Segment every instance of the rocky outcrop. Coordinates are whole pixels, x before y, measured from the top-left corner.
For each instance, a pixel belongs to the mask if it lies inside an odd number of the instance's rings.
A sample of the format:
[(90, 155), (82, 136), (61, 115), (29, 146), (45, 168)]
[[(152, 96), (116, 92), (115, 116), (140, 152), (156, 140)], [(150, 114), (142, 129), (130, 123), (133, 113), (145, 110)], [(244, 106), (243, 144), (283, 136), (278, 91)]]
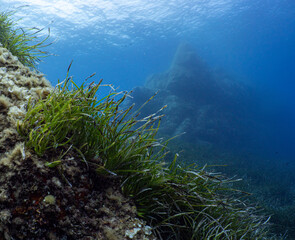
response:
[(149, 226), (145, 226), (145, 222), (136, 217), (136, 208), (132, 202), (123, 196), (121, 192), (119, 179), (112, 177), (98, 177), (94, 170), (89, 169), (74, 152), (70, 152), (66, 155), (61, 169), (45, 167), (44, 163), (56, 159), (54, 155), (46, 155), (39, 157), (25, 147), (23, 140), (17, 132), (17, 122), (22, 120), (26, 113), (26, 106), (29, 98), (35, 99), (44, 98), (52, 91), (51, 85), (41, 74), (33, 72), (22, 64), (4, 48), (0, 47), (0, 238), (5, 240), (16, 239), (99, 239), (119, 240), (124, 239), (155, 239)]
[(145, 116), (155, 112), (167, 103), (167, 107), (164, 111), (165, 116), (162, 121), (161, 126), (160, 133), (171, 136), (174, 136), (186, 132), (181, 138), (191, 142), (203, 145), (233, 146), (242, 144), (249, 141), (249, 131), (254, 131), (255, 125), (253, 118), (255, 114), (254, 105), (254, 95), (251, 89), (244, 84), (219, 71), (215, 71), (209, 68), (197, 55), (194, 49), (189, 44), (181, 44), (178, 48), (170, 68), (168, 71), (150, 76), (143, 87), (134, 88), (132, 101), (139, 107), (151, 96), (158, 91), (157, 96), (148, 104), (141, 111)]

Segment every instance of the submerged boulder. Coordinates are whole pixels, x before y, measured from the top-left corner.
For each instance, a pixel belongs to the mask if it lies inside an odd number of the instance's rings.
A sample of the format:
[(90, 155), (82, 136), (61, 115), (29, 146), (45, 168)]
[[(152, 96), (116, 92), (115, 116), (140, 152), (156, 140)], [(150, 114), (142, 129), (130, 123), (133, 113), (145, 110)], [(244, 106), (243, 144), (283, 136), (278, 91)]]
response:
[(247, 133), (255, 128), (253, 117), (255, 114), (254, 107), (255, 98), (252, 90), (242, 82), (236, 80), (224, 73), (220, 71), (210, 69), (207, 65), (196, 53), (196, 51), (188, 44), (184, 43), (179, 46), (169, 69), (163, 73), (154, 74), (148, 77), (144, 86), (135, 88), (133, 92), (133, 102), (140, 106), (154, 93), (158, 91), (157, 96), (144, 108), (140, 111), (145, 115), (149, 115), (167, 104), (167, 108), (163, 111), (166, 116), (162, 119), (160, 133), (167, 135), (173, 136), (186, 132), (181, 138), (185, 140), (199, 144), (222, 146), (230, 146), (240, 145), (249, 141), (250, 136)]
[(58, 156), (45, 154), (41, 157), (26, 148), (24, 143), (17, 130), (17, 123), (23, 119), (26, 113), (26, 107), (29, 99), (34, 100), (47, 97), (53, 89), (49, 82), (40, 74), (32, 71), (23, 65), (6, 49), (0, 46), (0, 239), (83, 239), (155, 239), (151, 232), (151, 228), (143, 221), (137, 218), (136, 208), (130, 199), (124, 197), (121, 191), (120, 180), (114, 177), (99, 176), (92, 170), (72, 151), (67, 152), (62, 169), (52, 168), (45, 166), (46, 162), (56, 161)]

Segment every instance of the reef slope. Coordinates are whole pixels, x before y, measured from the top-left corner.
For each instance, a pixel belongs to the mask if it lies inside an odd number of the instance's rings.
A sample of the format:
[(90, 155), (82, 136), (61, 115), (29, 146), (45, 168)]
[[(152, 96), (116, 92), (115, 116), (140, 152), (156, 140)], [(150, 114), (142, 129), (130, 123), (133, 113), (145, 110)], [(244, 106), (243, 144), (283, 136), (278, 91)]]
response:
[(23, 141), (17, 131), (17, 121), (24, 118), (26, 111), (26, 105), (29, 98), (36, 99), (45, 98), (53, 89), (49, 82), (41, 75), (22, 65), (7, 49), (0, 47), (0, 239), (86, 239), (108, 239), (112, 240), (133, 239), (155, 239), (151, 232), (151, 228), (142, 221), (136, 217), (136, 208), (130, 199), (125, 198), (121, 192), (119, 179), (112, 177), (98, 177), (93, 170), (87, 168), (86, 164), (81, 159), (71, 151), (64, 157), (67, 161), (63, 165), (62, 172), (44, 165), (46, 161), (53, 161), (57, 156), (47, 154), (41, 157), (26, 149)]

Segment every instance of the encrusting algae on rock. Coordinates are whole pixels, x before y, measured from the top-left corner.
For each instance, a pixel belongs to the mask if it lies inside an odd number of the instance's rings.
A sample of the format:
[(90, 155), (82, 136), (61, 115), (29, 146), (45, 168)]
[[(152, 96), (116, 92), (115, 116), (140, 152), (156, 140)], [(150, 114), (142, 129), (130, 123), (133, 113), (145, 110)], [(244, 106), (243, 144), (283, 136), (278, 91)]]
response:
[(17, 127), (18, 122), (22, 122), (26, 112), (27, 103), (30, 98), (34, 100), (44, 99), (54, 90), (42, 74), (37, 73), (22, 65), (7, 49), (0, 47), (0, 239), (8, 240), (13, 239), (101, 239), (112, 240), (135, 239), (156, 239), (153, 235), (150, 227), (146, 226), (145, 222), (136, 217), (136, 207), (129, 199), (124, 197), (121, 192), (120, 181), (114, 177), (100, 176), (93, 170), (89, 169), (85, 163), (79, 160), (80, 156), (70, 150), (64, 157), (63, 170), (62, 174), (54, 168), (46, 167), (45, 163), (55, 157), (46, 155), (39, 157), (33, 152), (26, 149), (22, 137), (18, 134)]

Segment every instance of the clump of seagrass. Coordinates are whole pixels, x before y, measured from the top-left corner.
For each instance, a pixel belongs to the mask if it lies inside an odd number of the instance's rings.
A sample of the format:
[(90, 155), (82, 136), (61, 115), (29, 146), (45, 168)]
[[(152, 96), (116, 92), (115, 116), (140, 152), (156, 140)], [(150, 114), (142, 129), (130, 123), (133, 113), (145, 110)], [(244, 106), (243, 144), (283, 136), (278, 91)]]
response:
[(6, 12), (0, 12), (0, 42), (2, 46), (8, 49), (13, 55), (17, 57), (20, 62), (24, 65), (32, 68), (36, 68), (37, 61), (38, 63), (42, 57), (48, 56), (48, 52), (41, 50), (41, 49), (50, 45), (51, 43), (46, 44), (50, 34), (48, 34), (44, 39), (40, 41), (38, 36), (43, 29), (32, 28), (24, 29), (26, 28), (17, 27), (16, 21), (12, 20), (13, 14), (14, 16), (15, 11), (10, 11)]
[(63, 157), (68, 151), (73, 150), (80, 155), (87, 167), (94, 167), (98, 176), (115, 177), (121, 179), (121, 187), (125, 195), (131, 197), (136, 204), (138, 215), (146, 220), (153, 228), (159, 239), (270, 239), (268, 232), (268, 218), (258, 215), (256, 209), (248, 206), (240, 200), (237, 193), (227, 187), (228, 182), (220, 176), (208, 173), (194, 165), (183, 167), (178, 164), (176, 157), (167, 164), (163, 161), (167, 154), (166, 146), (167, 142), (162, 143), (155, 137), (159, 126), (160, 116), (154, 114), (143, 119), (138, 119), (136, 114), (131, 114), (132, 106), (124, 109), (121, 105), (129, 94), (112, 92), (99, 100), (97, 96), (101, 83), (77, 86), (68, 74), (66, 80), (58, 84), (54, 91), (45, 99), (35, 102), (30, 100), (26, 117), (18, 126), (19, 133), (25, 137), (27, 147), (34, 149), (38, 155), (54, 153), (61, 157), (45, 163), (49, 167), (55, 167), (62, 169), (64, 162)]

